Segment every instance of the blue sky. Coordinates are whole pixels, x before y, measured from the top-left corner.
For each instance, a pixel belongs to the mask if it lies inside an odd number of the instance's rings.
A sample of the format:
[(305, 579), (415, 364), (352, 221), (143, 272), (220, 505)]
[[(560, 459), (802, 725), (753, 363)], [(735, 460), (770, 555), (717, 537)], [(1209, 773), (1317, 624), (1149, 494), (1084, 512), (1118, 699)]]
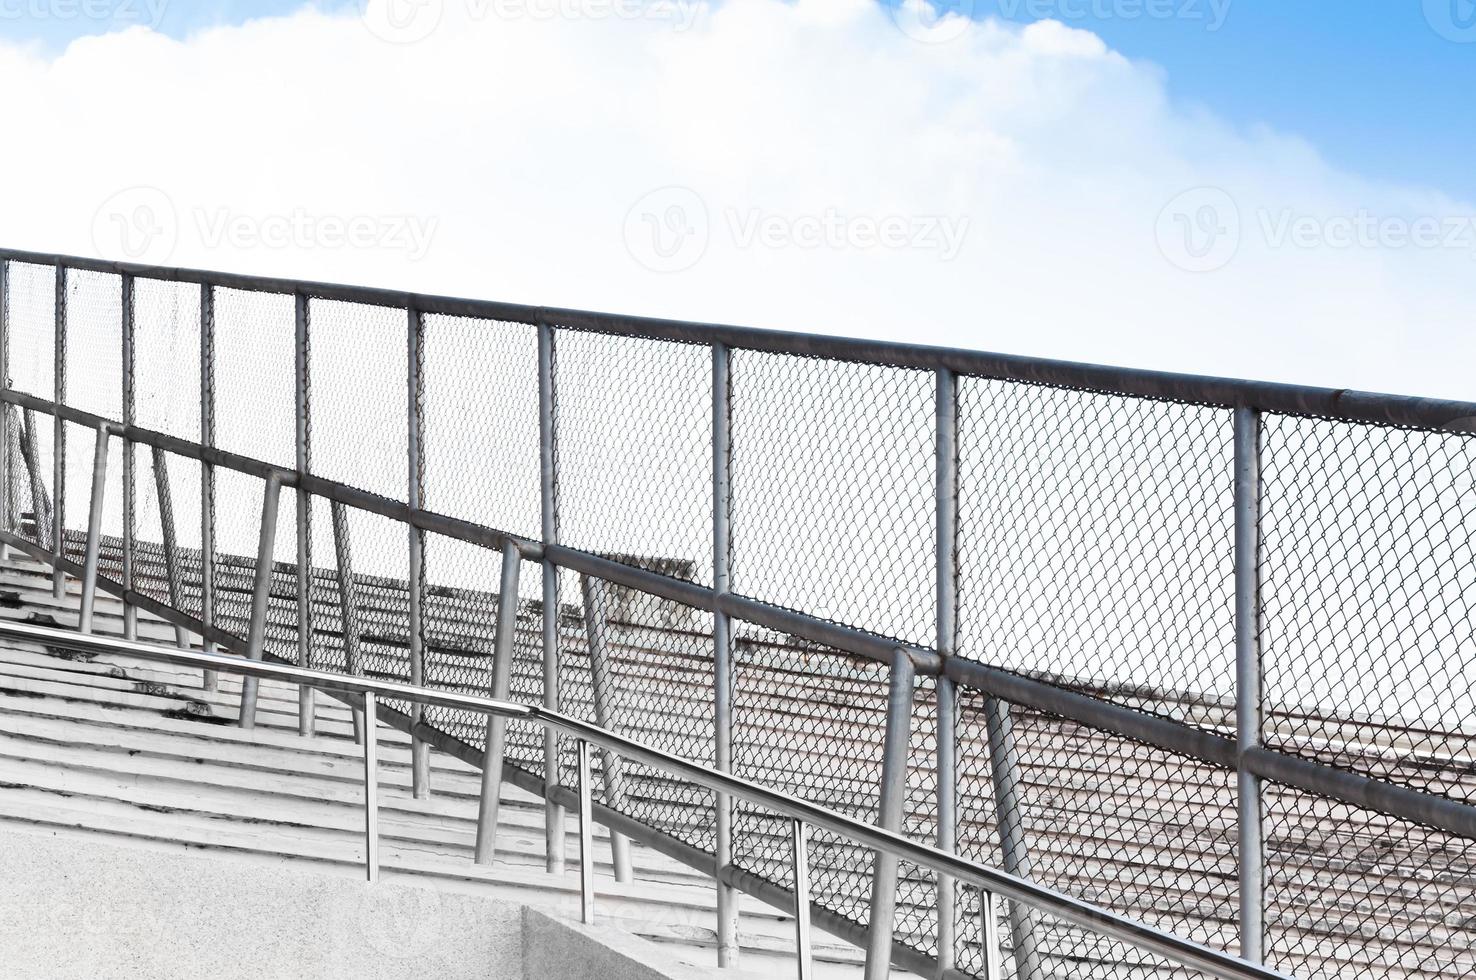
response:
[[(1340, 169), (1372, 177), (1432, 186), (1464, 199), (1476, 198), (1476, 23), (1476, 0), (938, 0), (940, 6), (1024, 23), (1046, 16), (1094, 31), (1127, 56), (1161, 65), (1175, 100), (1205, 108), (1241, 127), (1263, 124), (1308, 138)], [(295, 0), (0, 0), (0, 32), (58, 48), (77, 35), (107, 29), (106, 22), (63, 12), (93, 3), (129, 16), (163, 7), (162, 29), (175, 37), (205, 26), (292, 10), (304, 4)], [(35, 8), (62, 11), (39, 18), (22, 13)], [(327, 0), (327, 6), (342, 6), (346, 0)]]

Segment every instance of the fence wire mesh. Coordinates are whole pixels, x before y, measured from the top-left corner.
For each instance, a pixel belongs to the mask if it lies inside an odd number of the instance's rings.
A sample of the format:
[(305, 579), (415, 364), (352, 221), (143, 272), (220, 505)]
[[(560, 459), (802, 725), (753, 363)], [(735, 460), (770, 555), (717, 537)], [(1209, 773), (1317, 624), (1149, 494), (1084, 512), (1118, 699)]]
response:
[[(731, 352), (731, 590), (769, 604), (925, 649), (937, 644), (940, 560), (958, 572), (958, 655), (1200, 733), (1235, 735), (1235, 458), (1231, 409), (984, 378), (958, 380), (958, 553), (938, 554), (937, 384), (934, 371), (738, 349)], [(1473, 803), (1476, 695), (1476, 438), (1462, 434), (1267, 413), (1261, 421), (1260, 628), (1267, 748), (1462, 804)], [(1238, 949), (1240, 848), (1235, 772), (1023, 704), (1000, 704), (992, 725), (984, 692), (961, 686), (954, 728), (939, 732), (938, 679), (920, 676), (912, 699), (901, 831), (924, 842), (938, 835), (940, 734), (954, 748), (959, 853), (1221, 950)], [(537, 540), (541, 527), (538, 325), (429, 314), (421, 318), (418, 398), (409, 389), (414, 318), (405, 310), (314, 298), (308, 302), (308, 430), (313, 474), (401, 502), (408, 493), (411, 411), (421, 412), (424, 509)], [(563, 544), (699, 585), (714, 581), (713, 349), (707, 344), (557, 328), (554, 451)], [(1264, 793), (1267, 959), (1297, 977), (1436, 977), (1476, 972), (1472, 839), (1297, 789), (1269, 785)], [(132, 312), (136, 423), (191, 442), (209, 437), (200, 402), (214, 399), (219, 447), (290, 470), (297, 466), (296, 296), (213, 286), (214, 343), (203, 347), (200, 286), (139, 277), (128, 312), (119, 275), (68, 270), (63, 300), (65, 404), (113, 420), (126, 417), (122, 325)], [(735, 772), (869, 822), (879, 818), (889, 682), (886, 665), (745, 623), (734, 623), (732, 747)], [(565, 571), (560, 574), (558, 694), (565, 710), (707, 766), (717, 763), (713, 613)], [(299, 562), (295, 488), (281, 494), (267, 611), (267, 652), (297, 661), (299, 575), (308, 578), (310, 665), (402, 681), (411, 679), (410, 534), (404, 522), (316, 498), (310, 506), (308, 562)], [(511, 697), (544, 701), (541, 568), (524, 563), (518, 597), (499, 596), (502, 555), (477, 544), (424, 533), (422, 631), (425, 683), (465, 693), (489, 693), (498, 606), (517, 602)], [(158, 602), (201, 616), (204, 487), (200, 462), (165, 452), (167, 508), (150, 448), (139, 446), (133, 473), (134, 588)], [(53, 416), (13, 409), (9, 486), (18, 536), (49, 550), (62, 512), (67, 558), (84, 560), (95, 431), (66, 423), (64, 481), (56, 485)], [(1008, 977), (1192, 978), (1199, 975), (1118, 942), (1001, 903), (999, 920)], [(214, 487), (214, 624), (243, 643), (248, 635), (265, 480), (219, 466)], [(594, 754), (596, 799), (654, 833), (715, 854), (718, 829), (712, 796), (647, 767)], [(10, 388), (45, 400), (58, 393), (55, 267), (6, 262)], [(939, 949), (939, 894), (932, 873), (902, 865), (892, 932), (907, 947), (982, 976), (980, 896), (957, 887), (952, 949)], [(819, 830), (810, 845), (815, 901), (861, 930), (870, 923), (874, 854)], [(779, 887), (791, 886), (788, 821), (739, 804), (734, 825), (734, 866)], [(123, 444), (113, 439), (102, 516), (101, 578), (122, 582)], [(508, 763), (542, 780), (542, 729), (509, 727)], [(484, 720), (434, 707), (424, 717), (436, 730), (480, 750)], [(563, 744), (557, 781), (574, 785), (574, 744)], [(173, 517), (176, 591), (171, 593), (165, 527)]]

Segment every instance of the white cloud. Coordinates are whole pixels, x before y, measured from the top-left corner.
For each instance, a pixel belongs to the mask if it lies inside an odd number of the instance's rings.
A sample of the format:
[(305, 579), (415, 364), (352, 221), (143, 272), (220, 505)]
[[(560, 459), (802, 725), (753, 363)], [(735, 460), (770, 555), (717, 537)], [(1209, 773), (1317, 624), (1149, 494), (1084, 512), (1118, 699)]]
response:
[[(387, 44), (350, 13), (303, 12), (172, 41), (142, 28), (78, 41), (54, 59), (0, 44), (0, 86), (10, 94), (0, 218), (11, 246), (122, 257), (111, 216), (94, 236), (95, 212), (123, 190), (156, 187), (165, 198), (133, 226), (134, 235), (179, 225), (172, 263), (542, 303), (900, 339), (1220, 374), (1475, 398), (1476, 224), (1467, 224), (1453, 247), (1422, 247), (1375, 235), (1378, 246), (1277, 246), (1265, 232), (1298, 220), (1323, 232), (1362, 220), (1439, 218), (1449, 233), (1476, 215), (1476, 205), (1336, 171), (1292, 134), (1239, 130), (1170, 100), (1160, 71), (1117, 55), (1092, 35), (1048, 22), (1021, 29), (985, 21), (940, 44), (917, 40), (873, 0), (754, 0), (635, 16), (617, 3), (445, 1), (437, 28), (419, 43)], [(1238, 210), (1241, 239), (1223, 268), (1191, 274), (1164, 258), (1230, 224), (1203, 208), (1162, 216), (1165, 205), (1194, 188), (1222, 189)], [(707, 246), (679, 271), (654, 271), (639, 262), (645, 239), (669, 252), (679, 232), (702, 230), (672, 209), (630, 215), (637, 202), (665, 187), (688, 188), (706, 207)], [(925, 228), (968, 227), (956, 259)], [(422, 261), (410, 243), (432, 234)]]

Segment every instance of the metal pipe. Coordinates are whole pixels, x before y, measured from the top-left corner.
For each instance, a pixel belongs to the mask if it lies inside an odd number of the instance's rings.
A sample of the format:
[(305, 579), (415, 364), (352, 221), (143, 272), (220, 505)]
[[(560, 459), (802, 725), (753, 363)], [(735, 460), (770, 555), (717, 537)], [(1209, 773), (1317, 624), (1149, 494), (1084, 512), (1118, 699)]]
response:
[(981, 941), (984, 967), (983, 980), (1005, 980), (1004, 959), (1000, 940), (998, 900), (994, 894), (987, 890), (980, 890)]
[[(363, 673), (360, 657), (360, 632), (356, 588), (353, 578), (350, 533), (345, 508), (341, 503), (334, 501), (329, 504), (335, 547), (335, 552), (345, 664), (345, 669), (351, 676), (359, 676)], [(365, 729), (365, 717), (362, 707), (352, 707), (352, 713), (355, 741), (362, 743)]]
[(798, 980), (813, 980), (813, 952), (810, 915), (811, 895), (810, 871), (808, 854), (807, 827), (802, 820), (792, 820), (792, 860), (795, 885), (794, 904)]
[(1260, 778), (1243, 764), (1244, 754), (1260, 747), (1262, 732), (1262, 690), (1261, 686), (1259, 554), (1261, 421), (1258, 412), (1243, 408), (1234, 413), (1235, 480), (1234, 503), (1235, 527), (1236, 703), (1238, 746), (1243, 760), (1238, 772), (1240, 923), (1242, 958), (1257, 963), (1264, 959), (1264, 870), (1263, 814)]
[[(712, 347), (713, 519), (713, 591), (715, 600), (728, 592), (731, 586), (731, 350), (720, 343)], [(733, 765), (732, 736), (732, 692), (733, 674), (731, 617), (720, 609), (714, 607), (714, 747), (718, 771), (731, 773)], [(738, 891), (722, 882), (719, 876), (717, 886), (718, 967), (733, 968), (739, 964), (740, 948), (738, 933), (740, 910)], [(724, 794), (716, 795), (716, 857), (719, 869), (733, 863), (733, 801)]]
[[(51, 507), (42, 482), (37, 443), (37, 427), (33, 412), (27, 409), (22, 418), (22, 454), (28, 471), (37, 544), (43, 548), (52, 549), (51, 542), (54, 532), (51, 521)], [(54, 549), (50, 553), (54, 558)]]
[(97, 428), (94, 459), (79, 620), (79, 632), (91, 633), (93, 628), (94, 608), (97, 587), (102, 517), (106, 487), (109, 434), (106, 425)]
[[(997, 832), (1000, 840), (1002, 862), (1006, 873), (1027, 881), (1032, 875), (1031, 860), (1025, 836), (1019, 778), (1019, 761), (1009, 703), (990, 697), (984, 704), (991, 775), (996, 805)], [(1030, 909), (1018, 903), (1010, 903), (1009, 919), (1017, 976), (1021, 980), (1040, 980), (1045, 977), (1038, 955), (1033, 918)]]
[[(201, 611), (203, 649), (207, 652), (215, 652), (216, 645), (213, 639), (215, 594), (215, 500), (216, 480), (215, 467), (210, 461), (201, 459)], [(215, 420), (215, 332), (214, 295), (212, 287), (207, 284), (200, 287), (200, 370), (200, 437), (203, 447), (214, 448), (216, 439)], [(214, 671), (206, 671), (203, 678), (203, 689), (212, 692), (218, 690), (218, 677)]]
[(592, 839), (592, 801), (590, 757), (590, 746), (587, 740), (579, 739), (577, 745), (579, 808), (578, 816), (581, 896), (581, 919), (584, 924), (591, 925), (594, 921), (594, 857)]
[(376, 697), (373, 692), (366, 692), (363, 696), (365, 717), (367, 726), (363, 743), (365, 794), (365, 843), (367, 881), (377, 882), (379, 875), (379, 853), (378, 806)]
[[(302, 476), (311, 471), (311, 451), (310, 300), (304, 293), (295, 295), (295, 424), (296, 472)], [(311, 531), (311, 496), (299, 486), (296, 495), (296, 512), (297, 566), (295, 571), (298, 663), (304, 667), (311, 667), (313, 630), (311, 597), (312, 575)], [(310, 687), (298, 687), (298, 727), (300, 736), (309, 737), (315, 735), (315, 693)]]
[[(558, 498), (555, 336), (551, 326), (540, 324), (538, 335), (540, 465), (541, 529), (545, 549), (559, 540)], [(561, 673), (558, 614), (559, 598), (558, 567), (545, 556), (542, 571), (542, 609), (544, 706), (557, 711), (560, 704), (559, 684)], [(547, 870), (552, 874), (562, 874), (565, 865), (564, 846), (565, 812), (552, 801), (553, 791), (559, 784), (559, 744), (557, 732), (549, 731), (545, 733), (544, 772), (546, 786), (545, 833)]]
[(536, 325), (555, 323), (573, 329), (797, 355), (921, 370), (948, 369), (956, 374), (1225, 407), (1253, 407), (1265, 412), (1320, 416), (1351, 421), (1465, 431), (1476, 429), (1476, 403), (1140, 370), (966, 350), (620, 315), (410, 293), (403, 291), (154, 266), (0, 248), (0, 259), (114, 274), (128, 273), (161, 281), (196, 283), (256, 292), (304, 294), (315, 298), (402, 309), (412, 306), (425, 313)]
[[(901, 829), (907, 789), (907, 775), (911, 736), (911, 719), (916, 678), (911, 659), (899, 650), (894, 659), (889, 681), (886, 725), (877, 824), (882, 829), (897, 833)], [(898, 879), (898, 862), (895, 854), (879, 850), (875, 857), (870, 908), (871, 912), (865, 970), (866, 980), (885, 980), (890, 975)]]
[[(603, 583), (585, 575), (581, 580), (590, 663), (593, 707), (597, 723), (604, 729), (619, 731), (618, 721), (622, 708), (611, 662), (607, 609), (607, 597)], [(623, 763), (615, 753), (602, 751), (602, 770), (607, 806), (616, 810), (626, 810), (623, 780)], [(612, 859), (616, 880), (622, 884), (633, 881), (629, 840), (622, 835), (611, 833)]]
[[(956, 655), (958, 587), (958, 517), (959, 511), (957, 378), (951, 371), (939, 370), (935, 379), (935, 488), (936, 510), (935, 547), (936, 587), (936, 643), (938, 654), (945, 664)], [(942, 674), (935, 681), (936, 733), (937, 845), (941, 851), (954, 852), (957, 841), (956, 701), (954, 682)], [(950, 879), (940, 876), (935, 882), (937, 903), (936, 930), (940, 973), (953, 969), (956, 958), (956, 887)]]
[[(412, 509), (419, 511), (424, 503), (423, 481), (425, 461), (423, 447), (424, 374), (423, 369), (424, 317), (414, 306), (407, 307), (408, 472), (407, 501)], [(408, 598), (409, 602), (408, 642), (411, 683), (423, 686), (425, 677), (424, 612), (425, 589), (424, 533), (412, 526), (407, 529), (409, 550)], [(427, 799), (430, 794), (430, 774), (429, 747), (424, 740), (412, 735), (412, 793), (415, 799)], [(413, 722), (421, 721), (421, 709), (418, 705), (411, 708)]]
[[(264, 659), (266, 620), (274, 569), (274, 550), (281, 483), (274, 475), (268, 478), (264, 487), (262, 517), (254, 579), (248, 643), (248, 658), (259, 662)], [(243, 729), (254, 729), (259, 687), (257, 678), (248, 676), (242, 686), (239, 723)]]
[[(189, 667), (211, 666), (234, 673), (311, 685), (319, 689), (389, 698), (481, 713), (491, 712), (557, 729), (587, 746), (596, 745), (616, 751), (628, 760), (660, 769), (706, 789), (744, 799), (757, 808), (834, 833), (861, 846), (894, 853), (898, 859), (955, 878), (963, 884), (995, 893), (1000, 898), (1033, 906), (1066, 923), (1128, 943), (1225, 980), (1291, 980), (1286, 976), (996, 869), (977, 864), (755, 782), (727, 774), (546, 708), (496, 702), (485, 698), (300, 668), (289, 664), (267, 663), (148, 644), (141, 644), (0, 620), (0, 636), (86, 652), (114, 654)], [(783, 904), (792, 908), (792, 895)]]
[[(131, 274), (121, 276), (122, 392), (122, 420), (125, 426), (136, 425), (135, 332), (135, 280)], [(122, 441), (123, 461), (123, 509), (122, 584), (126, 593), (134, 589), (137, 534), (136, 511), (136, 460), (134, 443), (125, 437)], [(123, 636), (129, 640), (137, 640), (137, 608), (125, 601), (123, 605)]]
[[(151, 451), (162, 530), (165, 569), (170, 605), (177, 608), (182, 608), (182, 592), (180, 580), (175, 520), (170, 482), (168, 478), (166, 457), (162, 449), (155, 448)], [(179, 624), (175, 624), (176, 642), (180, 647), (189, 646), (188, 632)]]
[[(0, 406), (0, 445), (3, 449), (3, 456), (0, 460), (0, 530), (13, 531), (16, 527), (13, 503), (14, 480), (12, 447), (13, 443), (12, 426), (13, 419), (9, 406)], [(0, 260), (0, 387), (9, 388), (11, 384), (9, 347), (10, 329), (9, 278), (9, 261)], [(5, 556), (4, 546), (0, 544), (0, 558)]]
[[(58, 414), (53, 420), (53, 483), (52, 544), (54, 557), (59, 560), (65, 556), (66, 426)], [(59, 406), (67, 403), (67, 296), (68, 274), (66, 265), (57, 264), (55, 275), (54, 330), (54, 399)], [(65, 575), (54, 563), (53, 578), (53, 593), (55, 598), (63, 598), (65, 591)]]
[[(474, 861), (480, 865), (491, 865), (495, 860), (496, 844), (506, 749), (506, 718), (490, 714), (487, 719), (485, 752), (482, 762), (482, 778)], [(521, 558), (515, 546), (510, 543), (503, 548), (490, 697), (503, 702), (509, 700), (513, 663), (515, 657)]]

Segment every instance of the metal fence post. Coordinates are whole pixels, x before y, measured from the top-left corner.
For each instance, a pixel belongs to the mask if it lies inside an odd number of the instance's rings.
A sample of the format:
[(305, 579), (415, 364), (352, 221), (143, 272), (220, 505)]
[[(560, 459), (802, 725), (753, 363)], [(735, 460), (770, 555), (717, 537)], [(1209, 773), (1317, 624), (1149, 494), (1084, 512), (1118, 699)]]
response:
[(36, 541), (39, 547), (47, 548), (55, 532), (52, 520), (52, 509), (43, 484), (37, 442), (38, 424), (33, 410), (26, 409), (22, 416), (22, 454), (29, 476)]
[(366, 873), (368, 882), (377, 882), (379, 875), (378, 793), (377, 764), (377, 698), (372, 692), (366, 692), (363, 697), (366, 726), (363, 748), (365, 783), (365, 817)]
[[(266, 621), (273, 574), (274, 549), (281, 487), (281, 478), (274, 471), (265, 482), (260, 535), (255, 569), (248, 641), (248, 658), (259, 662), (264, 658)], [(254, 729), (259, 687), (259, 680), (253, 677), (243, 678), (239, 719), (240, 728)]]
[[(214, 581), (215, 571), (215, 467), (209, 463), (201, 463), (201, 618), (206, 632), (202, 638), (204, 652), (216, 652), (216, 643), (209, 637), (214, 627), (215, 599)], [(215, 447), (215, 325), (213, 288), (205, 283), (200, 288), (200, 437), (204, 447)], [(218, 676), (216, 671), (204, 671), (203, 686), (206, 691), (218, 690)]]
[[(126, 640), (137, 641), (137, 609), (127, 597), (134, 590), (137, 528), (136, 521), (136, 453), (134, 443), (126, 437), (122, 440), (123, 518), (122, 564), (123, 606), (123, 633)], [(122, 274), (121, 281), (122, 368), (122, 420), (127, 427), (136, 425), (135, 340), (135, 278), (130, 274)]]
[[(906, 652), (898, 650), (893, 656), (888, 689), (888, 702), (877, 825), (883, 830), (901, 832), (907, 788), (907, 775), (915, 681), (915, 666)], [(896, 856), (878, 851), (875, 856), (865, 971), (866, 980), (885, 980), (889, 977), (894, 933), (899, 864)]]
[[(12, 429), (13, 418), (11, 406), (4, 405), (0, 407), (0, 447), (4, 448), (0, 456), (0, 528), (7, 532), (17, 531), (13, 506), (15, 473), (13, 465), (15, 458), (12, 447), (15, 436)], [(0, 386), (8, 390), (11, 386), (9, 342), (10, 328), (9, 281), (10, 263), (0, 258)], [(9, 548), (0, 543), (0, 558), (7, 556)]]
[(100, 551), (101, 529), (107, 477), (107, 461), (109, 446), (109, 432), (106, 424), (97, 428), (93, 469), (79, 618), (79, 633), (88, 634), (92, 633)]
[[(557, 492), (555, 332), (541, 317), (538, 327), (541, 515), (542, 536), (545, 543), (558, 543), (558, 496)], [(544, 705), (551, 710), (559, 710), (560, 661), (558, 611), (558, 567), (546, 558), (543, 563), (542, 610)], [(565, 811), (552, 800), (559, 783), (559, 739), (553, 731), (545, 731), (545, 742), (546, 858), (548, 872), (561, 875), (565, 866)]]
[(810, 915), (811, 895), (810, 872), (808, 850), (808, 827), (801, 821), (795, 820), (791, 822), (792, 838), (791, 846), (795, 889), (795, 924), (798, 980), (813, 980), (813, 956)]
[[(1251, 408), (1236, 409), (1234, 419), (1235, 473), (1235, 581), (1238, 749), (1243, 754), (1260, 746), (1262, 735), (1259, 554), (1261, 415)], [(1238, 774), (1239, 824), (1239, 863), (1241, 958), (1260, 964), (1264, 958), (1263, 881), (1264, 864), (1263, 817), (1260, 779), (1241, 762)]]
[[(726, 594), (731, 586), (731, 349), (723, 344), (712, 346), (713, 441), (713, 585), (716, 595)], [(739, 891), (723, 882), (722, 872), (733, 864), (733, 800), (726, 794), (716, 794), (716, 835), (718, 958), (720, 969), (737, 967), (741, 948), (738, 932), (740, 909)], [(731, 621), (726, 612), (714, 611), (714, 722), (716, 765), (720, 773), (732, 772), (732, 685), (733, 679)]]
[[(936, 487), (936, 555), (937, 651), (945, 663), (956, 653), (958, 584), (958, 499), (959, 493), (957, 439), (958, 427), (957, 376), (945, 368), (936, 373), (935, 425)], [(936, 715), (937, 845), (940, 850), (953, 854), (957, 845), (956, 773), (956, 694), (954, 682), (941, 672), (935, 681)], [(940, 975), (953, 969), (956, 959), (955, 937), (957, 892), (953, 879), (940, 875), (936, 877), (937, 919), (937, 946)]]
[[(516, 639), (521, 556), (516, 545), (509, 541), (503, 546), (500, 589), (498, 602), (490, 697), (503, 701), (509, 700), (513, 662), (516, 655)], [(494, 862), (505, 756), (507, 718), (497, 715), (489, 715), (486, 728), (486, 747), (484, 756), (475, 853), (475, 863), (489, 866)]]
[[(346, 673), (355, 676), (361, 675), (360, 646), (360, 630), (356, 593), (352, 570), (351, 545), (345, 505), (336, 500), (329, 503), (334, 542)], [(365, 734), (365, 720), (363, 708), (351, 708), (355, 740), (362, 744)]]
[[(302, 292), (295, 294), (295, 375), (296, 469), (300, 478), (311, 470), (310, 298)], [(298, 665), (305, 668), (312, 667), (312, 617), (311, 496), (300, 480), (296, 495), (297, 568), (296, 573), (297, 655)], [(315, 734), (315, 690), (306, 686), (298, 686), (298, 727), (300, 736), (310, 737)]]
[[(605, 583), (586, 574), (581, 579), (590, 662), (593, 706), (597, 723), (603, 728), (618, 732), (621, 705), (611, 663)], [(616, 753), (601, 749), (602, 771), (607, 806), (624, 811), (623, 762)], [(633, 880), (629, 838), (611, 830), (610, 837), (614, 871), (617, 882), (627, 883)]]
[(1000, 941), (998, 900), (994, 893), (986, 890), (980, 890), (981, 939), (984, 968), (984, 980), (1005, 980), (1003, 955)]
[[(1019, 764), (1009, 703), (987, 697), (984, 704), (992, 781), (996, 804), (996, 816), (1004, 870), (1019, 878), (1030, 879), (1031, 863), (1025, 837), (1019, 788)], [(1011, 902), (1009, 914), (1011, 936), (1018, 980), (1043, 980), (1034, 932), (1034, 918), (1030, 909), (1017, 902)]]
[(578, 787), (578, 819), (582, 922), (587, 925), (594, 923), (594, 860), (592, 840), (592, 785), (589, 742), (580, 738), (577, 745)]
[[(167, 459), (164, 450), (156, 446), (152, 450), (152, 459), (160, 516), (167, 587), (171, 606), (176, 609), (183, 609), (174, 509), (173, 511), (171, 485), (168, 478)], [(184, 627), (175, 625), (176, 644), (183, 648), (189, 647), (188, 632)]]
[[(59, 411), (53, 418), (53, 500), (52, 511), (53, 591), (55, 598), (62, 598), (65, 592), (65, 575), (59, 564), (65, 553), (66, 427)], [(55, 274), (54, 334), (54, 400), (58, 407), (67, 403), (67, 297), (68, 275), (67, 267), (58, 261)]]
[[(407, 500), (412, 510), (423, 508), (423, 478), (424, 474), (423, 429), (424, 382), (423, 371), (424, 315), (412, 306), (407, 312), (408, 418), (407, 434), (408, 456), (408, 475)], [(408, 527), (409, 542), (408, 599), (408, 642), (411, 683), (420, 686), (424, 684), (424, 532), (412, 525)], [(429, 797), (429, 745), (419, 736), (412, 733), (412, 794), (417, 800)], [(423, 721), (423, 705), (416, 704), (411, 707), (413, 727)]]

